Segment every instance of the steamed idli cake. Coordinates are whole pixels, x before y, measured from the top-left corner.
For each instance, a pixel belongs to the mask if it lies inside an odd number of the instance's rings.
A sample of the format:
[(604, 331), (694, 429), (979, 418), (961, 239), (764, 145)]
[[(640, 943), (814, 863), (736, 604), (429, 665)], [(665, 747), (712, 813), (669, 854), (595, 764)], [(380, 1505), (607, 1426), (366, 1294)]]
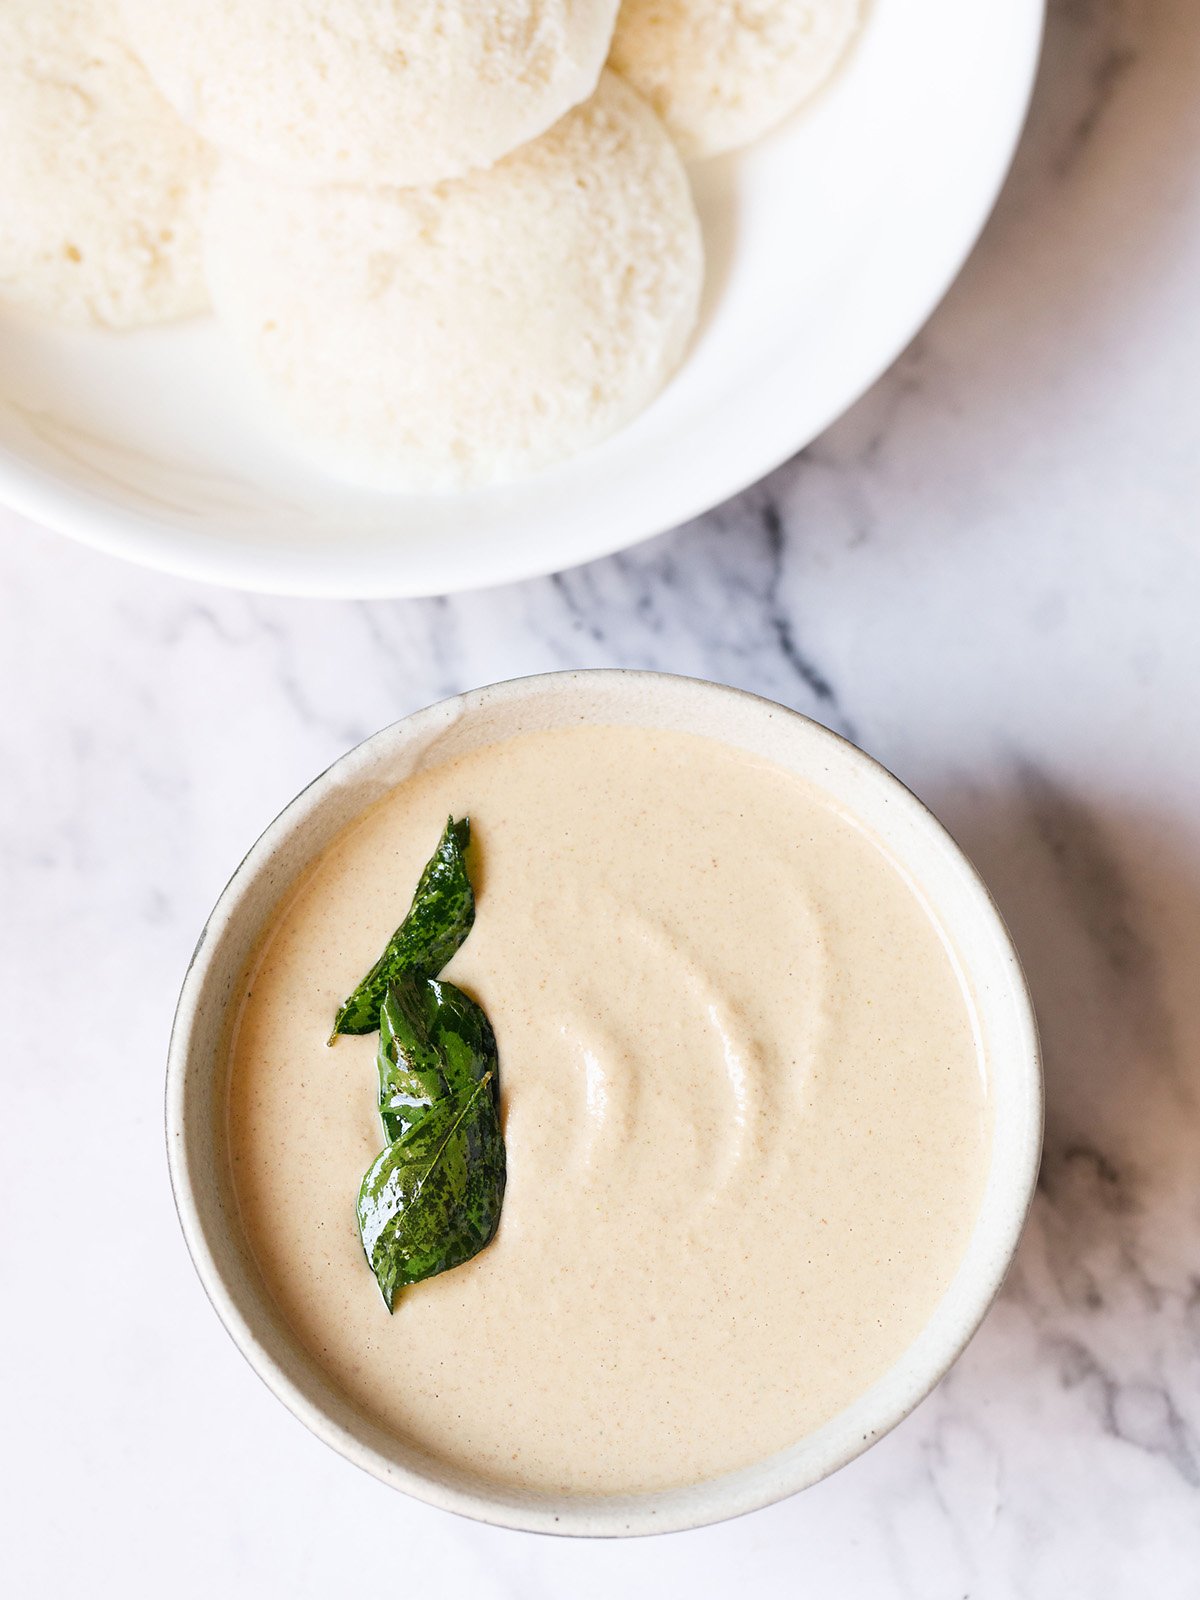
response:
[(747, 144), (775, 126), (817, 90), (830, 75), (855, 30), (860, 8), (859, 0), (625, 0), (620, 9), (610, 62), (653, 104), (688, 160), (704, 157)]
[(265, 181), (250, 168), (226, 168), (215, 185), (207, 239), (208, 280), (217, 309), (300, 431), (321, 449), (325, 465), (355, 479), (392, 487), (443, 489), (509, 479), (545, 466), (604, 438), (648, 403), (678, 364), (695, 321), (702, 275), (701, 237), (683, 166), (668, 136), (646, 103), (614, 74), (605, 73), (594, 98), (490, 170), (426, 189), (289, 188)]
[(126, 328), (201, 311), (207, 300), (201, 264), (201, 221), (210, 164), (207, 149), (181, 122), (112, 26), (111, 6), (89, 0), (0, 0), (0, 299), (60, 319)]
[(611, 40), (619, 0), (420, 0), (290, 0), (121, 0), (132, 40), (164, 93), (201, 134), (241, 158), (296, 181), (409, 185), (430, 183), (485, 167), (540, 133), (593, 92)]

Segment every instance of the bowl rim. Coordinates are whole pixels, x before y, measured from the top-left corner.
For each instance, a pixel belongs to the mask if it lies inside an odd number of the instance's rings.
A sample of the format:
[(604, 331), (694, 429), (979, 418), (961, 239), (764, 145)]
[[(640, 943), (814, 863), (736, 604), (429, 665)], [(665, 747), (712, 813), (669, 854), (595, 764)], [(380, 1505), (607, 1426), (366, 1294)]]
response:
[(846, 372), (820, 403), (800, 412), (781, 404), (733, 460), (697, 459), (686, 477), (647, 484), (634, 520), (607, 515), (592, 506), (580, 506), (570, 548), (563, 553), (547, 541), (521, 546), (499, 537), (473, 553), (470, 560), (438, 567), (436, 575), (413, 571), (403, 558), (385, 553), (369, 569), (343, 570), (336, 549), (313, 561), (288, 544), (268, 551), (246, 543), (231, 548), (204, 539), (68, 478), (7, 445), (0, 445), (0, 500), (24, 517), (95, 550), (171, 576), (248, 592), (301, 598), (346, 599), (415, 598), (466, 592), (526, 581), (602, 559), (683, 526), (745, 492), (813, 442), (878, 382), (914, 339), (943, 300), (977, 244), (1009, 172), (1028, 114), (1045, 30), (1046, 0), (1016, 0), (1011, 25), (1017, 38), (1003, 122), (998, 116), (986, 152), (980, 154), (978, 178), (944, 253), (871, 356)]
[[(746, 690), (694, 677), (624, 668), (587, 668), (532, 675), (484, 685), (427, 705), (376, 731), (345, 752), (299, 791), (258, 836), (235, 869), (206, 918), (186, 970), (172, 1023), (167, 1056), (164, 1114), (170, 1184), (185, 1244), (204, 1291), (230, 1337), (260, 1379), (307, 1428), (353, 1464), (426, 1504), (511, 1530), (591, 1537), (613, 1537), (683, 1531), (740, 1516), (789, 1497), (837, 1471), (898, 1425), (930, 1393), (966, 1348), (998, 1294), (1018, 1245), (1036, 1187), (1044, 1118), (1044, 1086), (1036, 1017), (1024, 972), (1001, 913), (975, 866), (933, 812), (887, 768), (856, 745), (803, 713)], [(951, 858), (986, 916), (1007, 975), (1024, 1100), (1018, 1109), (1023, 1129), (1015, 1159), (1004, 1171), (1003, 1228), (978, 1291), (924, 1371), (877, 1410), (863, 1412), (872, 1424), (867, 1433), (843, 1438), (816, 1463), (748, 1491), (737, 1473), (677, 1490), (626, 1496), (550, 1497), (497, 1486), (492, 1494), (459, 1486), (383, 1455), (357, 1431), (343, 1425), (301, 1391), (266, 1348), (235, 1298), (208, 1242), (188, 1153), (188, 1091), (194, 1031), (223, 928), (237, 921), (239, 899), (283, 841), (295, 835), (324, 796), (356, 766), (351, 782), (369, 777), (371, 759), (398, 738), (416, 743), (427, 730), (498, 704), (512, 704), (556, 688), (564, 692), (580, 680), (604, 679), (632, 697), (645, 690), (735, 703), (751, 715), (785, 718), (885, 790)], [(832, 1429), (882, 1386), (883, 1380), (808, 1439)], [(673, 1502), (703, 1493), (710, 1504), (699, 1512)], [(900, 1355), (887, 1377), (917, 1348), (915, 1343)], [(767, 1455), (748, 1471), (758, 1471), (775, 1458)], [(988, 1186), (998, 1169), (993, 1149)], [(265, 1286), (259, 1289), (260, 1304), (270, 1305)], [(304, 1361), (319, 1373), (319, 1363), (305, 1354)]]

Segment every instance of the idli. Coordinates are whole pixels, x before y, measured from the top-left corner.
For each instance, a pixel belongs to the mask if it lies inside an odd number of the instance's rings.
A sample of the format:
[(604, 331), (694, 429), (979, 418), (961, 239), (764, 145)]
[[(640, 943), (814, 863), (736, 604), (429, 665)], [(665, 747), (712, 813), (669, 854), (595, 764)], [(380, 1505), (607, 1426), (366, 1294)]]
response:
[(197, 131), (230, 153), (294, 181), (410, 185), (432, 183), (485, 167), (543, 131), (593, 92), (608, 51), (619, 0), (421, 0), (289, 0), (121, 0), (132, 40), (161, 89)]
[(210, 164), (206, 147), (181, 122), (112, 26), (111, 6), (89, 0), (0, 0), (0, 299), (63, 320), (126, 328), (203, 310), (206, 300), (201, 263), (201, 222)]
[(695, 322), (702, 275), (700, 232), (684, 169), (660, 122), (636, 92), (607, 72), (592, 99), (490, 170), (422, 190), (280, 187), (242, 166), (223, 169), (215, 186), (208, 227), (207, 262), (213, 304), (294, 422), (333, 471), (379, 486), (437, 490), (507, 480), (534, 471), (603, 439), (647, 404), (677, 366)]
[(696, 159), (745, 145), (774, 127), (816, 91), (830, 75), (857, 27), (860, 0), (624, 0), (619, 14), (610, 61), (654, 106), (687, 159)]

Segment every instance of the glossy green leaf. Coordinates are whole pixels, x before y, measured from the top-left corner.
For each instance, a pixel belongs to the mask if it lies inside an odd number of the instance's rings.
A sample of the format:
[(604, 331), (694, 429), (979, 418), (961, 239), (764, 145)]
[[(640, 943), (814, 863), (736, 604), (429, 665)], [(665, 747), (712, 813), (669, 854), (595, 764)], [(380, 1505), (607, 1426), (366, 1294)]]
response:
[(471, 836), (468, 818), (449, 820), (436, 850), (422, 872), (409, 912), (375, 964), (338, 1010), (330, 1043), (342, 1034), (366, 1034), (380, 1027), (381, 1009), (390, 984), (407, 973), (435, 978), (465, 941), (475, 918), (475, 902), (464, 856)]
[(498, 1226), (506, 1178), (504, 1143), (489, 1074), (479, 1081), (429, 1106), (422, 1117), (378, 1157), (362, 1181), (357, 1210), (363, 1248), (389, 1311), (394, 1308), (397, 1290), (466, 1263), (490, 1242)]
[[(379, 1047), (376, 1058), (379, 1077), (379, 1109), (385, 1137), (389, 1143), (403, 1137), (435, 1103), (449, 1097), (450, 1090), (435, 1053), (409, 1048), (402, 1020), (399, 1039), (396, 1029), (401, 990), (398, 982), (390, 988), (381, 1009)], [(411, 980), (419, 984), (424, 980)]]
[(493, 1099), (499, 1104), (498, 1060), (494, 1036), (486, 1015), (477, 1003), (451, 983), (406, 974), (392, 983), (385, 998), (380, 1015), (380, 1045), (378, 1055), (380, 1113), (386, 1138), (391, 1142), (404, 1136), (437, 1101), (474, 1085), (489, 1074)]

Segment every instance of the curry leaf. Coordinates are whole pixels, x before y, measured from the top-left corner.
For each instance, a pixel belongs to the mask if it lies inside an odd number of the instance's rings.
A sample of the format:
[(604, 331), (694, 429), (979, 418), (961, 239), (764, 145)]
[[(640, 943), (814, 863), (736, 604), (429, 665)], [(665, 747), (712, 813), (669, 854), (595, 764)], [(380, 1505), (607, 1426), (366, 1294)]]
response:
[(499, 1104), (498, 1062), (494, 1036), (486, 1015), (476, 1002), (452, 984), (408, 974), (391, 983), (380, 1015), (380, 1044), (377, 1060), (380, 1082), (379, 1101), (384, 1133), (390, 1142), (403, 1137), (437, 1101), (474, 1085), (489, 1074), (493, 1099)]
[(393, 1310), (398, 1289), (464, 1264), (491, 1241), (499, 1222), (506, 1177), (505, 1149), (489, 1072), (477, 1082), (429, 1106), (421, 1118), (377, 1157), (362, 1182), (357, 1209), (362, 1244), (388, 1310)]
[[(404, 1024), (397, 1014), (402, 1001), (400, 982), (389, 989), (380, 1013), (380, 1035), (377, 1062), (379, 1077), (379, 1108), (385, 1136), (390, 1143), (399, 1139), (413, 1127), (433, 1105), (449, 1096), (450, 1090), (436, 1055), (429, 1051), (413, 1049), (406, 1038)], [(399, 1039), (396, 1025), (400, 1020)]]
[(363, 1247), (389, 1312), (400, 1288), (463, 1264), (490, 1242), (498, 1224), (506, 1180), (505, 1147), (499, 1119), (499, 1076), (495, 1037), (484, 1011), (464, 992), (435, 976), (460, 947), (474, 922), (475, 904), (464, 856), (469, 840), (469, 822), (450, 819), (435, 853), (422, 874), (409, 913), (370, 972), (339, 1010), (330, 1043), (341, 1033), (381, 1032), (377, 1057), (380, 1114), (388, 1144), (363, 1179), (356, 1208)]
[(329, 1044), (342, 1034), (366, 1034), (380, 1027), (380, 1011), (390, 983), (407, 973), (435, 978), (466, 939), (475, 918), (475, 901), (464, 858), (470, 837), (469, 818), (449, 820), (433, 856), (423, 870), (409, 912), (375, 964), (338, 1010)]

